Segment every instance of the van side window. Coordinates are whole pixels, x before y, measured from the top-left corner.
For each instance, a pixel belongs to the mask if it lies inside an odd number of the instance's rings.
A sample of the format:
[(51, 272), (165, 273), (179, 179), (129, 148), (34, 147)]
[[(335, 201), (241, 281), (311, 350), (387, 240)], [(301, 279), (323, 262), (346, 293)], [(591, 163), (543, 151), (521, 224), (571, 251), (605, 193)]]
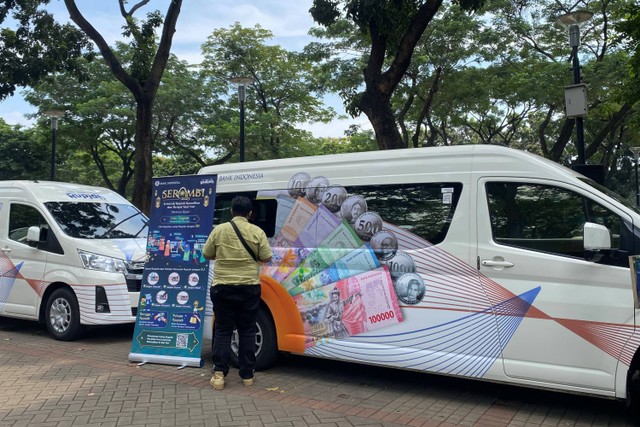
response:
[[(617, 215), (601, 205), (576, 193), (562, 188), (546, 185), (519, 183), (491, 182), (486, 185), (493, 238), (496, 243), (561, 255), (580, 258), (584, 258), (583, 230), (585, 222), (592, 222), (606, 226), (612, 234), (612, 249), (620, 249), (633, 253), (632, 227)], [(608, 264), (629, 266), (626, 256), (605, 258), (600, 262)]]
[(258, 192), (245, 192), (243, 193), (236, 193), (218, 194), (216, 195), (214, 211), (214, 226), (227, 222), (231, 220), (231, 202), (234, 197), (238, 195), (245, 196), (252, 200), (253, 212), (250, 222), (261, 228), (268, 237), (273, 237), (275, 230), (277, 203), (275, 199), (255, 199)]
[(424, 184), (407, 184), (346, 187), (349, 195), (355, 194), (363, 196), (367, 203), (367, 210), (377, 212), (385, 222), (389, 222), (406, 230), (434, 244), (441, 243), (446, 236), (462, 191), (462, 183), (426, 183)]
[(9, 239), (26, 244), (26, 240), (28, 228), (32, 226), (37, 226), (43, 228), (48, 229), (48, 224), (38, 210), (31, 206), (13, 203), (15, 204), (11, 204), (9, 223)]

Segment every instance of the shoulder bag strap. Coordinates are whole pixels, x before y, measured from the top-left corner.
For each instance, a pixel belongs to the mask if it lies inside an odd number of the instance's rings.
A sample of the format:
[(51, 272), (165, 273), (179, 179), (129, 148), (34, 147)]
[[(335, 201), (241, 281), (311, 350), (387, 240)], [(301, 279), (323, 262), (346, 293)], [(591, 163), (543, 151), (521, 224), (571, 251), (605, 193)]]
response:
[(257, 256), (255, 254), (248, 245), (242, 236), (236, 224), (232, 221), (230, 221), (230, 223), (234, 229), (238, 237), (242, 244), (251, 256), (255, 262), (258, 262)]

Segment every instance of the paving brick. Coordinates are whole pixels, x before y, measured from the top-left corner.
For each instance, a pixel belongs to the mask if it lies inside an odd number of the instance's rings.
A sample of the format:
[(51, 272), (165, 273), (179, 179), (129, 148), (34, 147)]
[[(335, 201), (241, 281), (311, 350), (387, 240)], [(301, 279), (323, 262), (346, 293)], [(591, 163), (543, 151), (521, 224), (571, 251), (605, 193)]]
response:
[[(207, 342), (202, 357), (208, 362), (203, 369), (176, 369), (170, 366), (147, 364), (140, 367), (125, 360), (130, 348), (131, 330), (121, 329), (119, 335), (102, 328), (83, 342), (58, 342), (37, 331), (37, 324), (22, 322), (19, 328), (7, 327), (3, 318), (0, 330), (0, 427), (27, 426), (155, 426), (314, 426), (440, 426), (532, 427), (607, 426), (625, 427), (635, 425), (616, 403), (580, 397), (559, 399), (557, 394), (538, 392), (511, 394), (498, 386), (438, 378), (429, 376), (291, 356), (272, 369), (259, 373), (256, 387), (243, 388), (235, 370), (230, 374), (228, 387), (221, 391), (213, 391), (209, 384), (211, 355)], [(508, 400), (498, 396), (510, 395)]]

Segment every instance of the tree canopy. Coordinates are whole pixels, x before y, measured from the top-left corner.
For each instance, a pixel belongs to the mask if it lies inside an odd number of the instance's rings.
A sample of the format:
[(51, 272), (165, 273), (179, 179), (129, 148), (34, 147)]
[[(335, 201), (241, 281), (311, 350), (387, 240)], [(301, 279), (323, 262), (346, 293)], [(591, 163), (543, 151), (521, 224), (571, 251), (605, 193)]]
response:
[[(505, 0), (446, 2), (431, 0), (315, 0), (310, 12), (320, 26), (310, 29), (316, 40), (299, 53), (274, 44), (272, 32), (259, 26), (248, 29), (237, 23), (227, 28), (213, 29), (202, 45), (202, 64), (189, 64), (170, 55), (170, 31), (174, 30), (180, 2), (173, 2), (164, 17), (157, 11), (147, 13), (145, 21), (133, 18), (150, 0), (139, 1), (129, 8), (129, 2), (118, 0), (124, 22), (122, 43), (108, 47), (74, 9), (75, 1), (64, 0), (76, 23), (97, 44), (105, 61), (91, 61), (90, 53), (76, 55), (68, 69), (58, 68), (28, 83), (35, 88), (28, 99), (41, 110), (65, 107), (67, 127), (60, 130), (62, 161), (81, 179), (97, 180), (132, 197), (143, 208), (154, 166), (157, 174), (195, 173), (201, 166), (238, 160), (239, 110), (236, 87), (229, 83), (229, 77), (253, 77), (245, 102), (247, 160), (255, 160), (363, 150), (462, 144), (500, 144), (534, 152), (568, 166), (576, 163), (575, 120), (567, 118), (564, 111), (564, 86), (572, 84), (571, 50), (567, 44), (567, 31), (554, 23), (556, 16), (578, 9), (590, 9), (595, 15), (581, 29), (582, 43), (579, 49), (582, 82), (588, 85), (589, 112), (585, 120), (586, 162), (606, 166), (607, 185), (623, 193), (632, 191), (628, 178), (633, 166), (629, 146), (640, 145), (638, 7), (632, 0), (612, 2), (598, 0), (515, 2)], [(307, 123), (328, 122), (340, 113), (323, 105), (323, 95), (339, 94), (349, 115), (366, 114), (374, 132), (353, 128), (341, 138), (315, 138), (307, 129)], [(19, 5), (47, 5), (46, 1), (25, 0), (6, 3), (16, 11)], [(95, 166), (92, 172), (81, 170), (90, 160)]]
[[(402, 140), (391, 105), (391, 99), (398, 85), (404, 77), (411, 63), (414, 51), (423, 34), (434, 18), (442, 5), (442, 0), (341, 0), (314, 0), (310, 13), (316, 22), (328, 28), (341, 20), (351, 21), (366, 40), (367, 51), (362, 72), (364, 83), (364, 90), (358, 92), (350, 105), (350, 113), (355, 114), (362, 112), (367, 115), (372, 125), (381, 150), (407, 147)], [(482, 6), (483, 0), (461, 0), (458, 4), (464, 10), (476, 10)]]

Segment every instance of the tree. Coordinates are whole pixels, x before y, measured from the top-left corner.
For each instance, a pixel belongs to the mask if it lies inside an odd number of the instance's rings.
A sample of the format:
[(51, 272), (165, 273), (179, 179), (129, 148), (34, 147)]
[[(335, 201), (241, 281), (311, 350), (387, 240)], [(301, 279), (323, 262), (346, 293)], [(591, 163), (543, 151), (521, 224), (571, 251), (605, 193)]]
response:
[[(120, 82), (116, 80), (106, 65), (100, 61), (83, 64), (90, 78), (80, 82), (69, 73), (61, 73), (51, 77), (26, 92), (25, 99), (41, 111), (52, 109), (65, 109), (64, 125), (60, 133), (61, 151), (72, 151), (65, 158), (84, 159), (95, 166), (102, 181), (97, 184), (105, 186), (125, 196), (128, 185), (133, 175), (134, 142), (135, 136), (135, 102), (132, 96)], [(117, 51), (119, 57), (128, 62), (129, 55), (125, 46), (121, 44)], [(75, 174), (70, 177), (72, 182), (76, 182), (74, 177), (83, 176), (78, 169), (82, 167), (82, 162), (78, 162), (75, 167)], [(69, 169), (69, 165), (65, 165), (61, 169)], [(62, 157), (59, 162), (66, 160)]]
[[(103, 37), (78, 9), (75, 0), (63, 0), (71, 19), (86, 37), (80, 37), (78, 32), (73, 32), (71, 27), (55, 24), (51, 15), (38, 10), (38, 6), (48, 4), (50, 0), (7, 0), (0, 10), (0, 19), (4, 20), (12, 9), (20, 27), (13, 35), (3, 29), (3, 34), (10, 43), (9, 57), (25, 57), (27, 64), (39, 64), (37, 57), (44, 52), (46, 60), (42, 73), (35, 72), (23, 81), (8, 80), (15, 85), (30, 85), (43, 79), (48, 73), (68, 69), (75, 72), (78, 68), (73, 60), (78, 58), (80, 51), (85, 48), (87, 38), (94, 42), (112, 73), (133, 95), (136, 105), (136, 113), (133, 203), (143, 211), (149, 212), (151, 192), (153, 140), (152, 129), (153, 105), (169, 56), (177, 21), (183, 0), (170, 0), (164, 19), (159, 11), (148, 13), (145, 20), (139, 20), (133, 15), (151, 0), (138, 0), (127, 10), (129, 0), (118, 0), (121, 15), (124, 20), (123, 31), (124, 37), (131, 40), (131, 47), (134, 53), (132, 63), (126, 70), (121, 60)], [(156, 40), (157, 28), (162, 28), (160, 39)], [(45, 34), (50, 31), (59, 30), (52, 34)], [(70, 51), (68, 55), (64, 55), (65, 49)], [(12, 65), (9, 70), (17, 70)], [(39, 47), (33, 49), (32, 44)]]
[(0, 180), (6, 180), (27, 179), (31, 180), (38, 179), (47, 179), (49, 168), (49, 156), (50, 150), (45, 135), (37, 134), (34, 129), (24, 130), (19, 126), (10, 126), (0, 119), (0, 149), (3, 154), (0, 158)]
[[(202, 73), (208, 84), (227, 94), (230, 101), (227, 107), (232, 114), (224, 127), (227, 132), (223, 135), (225, 140), (237, 140), (239, 126), (236, 122), (238, 115), (237, 91), (228, 82), (229, 77), (236, 76), (251, 77), (256, 81), (247, 88), (248, 95), (245, 103), (247, 114), (247, 143), (249, 159), (266, 159), (304, 155), (305, 150), (301, 147), (312, 139), (310, 133), (298, 128), (302, 123), (318, 121), (329, 122), (335, 115), (335, 111), (324, 106), (320, 98), (325, 88), (316, 80), (316, 65), (303, 54), (288, 51), (279, 46), (266, 44), (273, 34), (257, 25), (253, 28), (243, 28), (238, 22), (227, 29), (216, 29), (202, 46), (203, 56)], [(237, 153), (236, 144), (226, 149)]]
[(628, 4), (625, 8), (620, 11), (621, 18), (617, 26), (617, 30), (621, 32), (624, 36), (624, 46), (631, 54), (631, 59), (629, 63), (629, 69), (631, 81), (627, 88), (628, 92), (636, 99), (640, 99), (640, 85), (637, 83), (640, 78), (640, 6), (637, 2)]
[[(563, 86), (572, 84), (570, 49), (566, 45), (567, 31), (554, 24), (554, 17), (578, 8), (587, 8), (597, 13), (582, 29), (582, 45), (580, 49), (583, 82), (588, 84), (589, 114), (585, 123), (586, 154), (590, 164), (603, 164), (611, 174), (624, 167), (626, 146), (635, 138), (639, 114), (637, 102), (625, 88), (639, 87), (625, 70), (630, 58), (620, 41), (629, 40), (612, 30), (621, 12), (632, 2), (625, 0), (618, 2), (516, 2), (495, 0), (486, 4), (481, 15), (463, 13), (454, 5), (441, 7), (415, 47), (410, 64), (391, 97), (391, 107), (404, 146), (447, 145), (465, 143), (503, 144), (537, 153), (568, 166), (575, 163), (574, 120), (565, 118)], [(327, 79), (333, 79), (333, 88), (338, 88), (347, 105), (358, 105), (361, 80), (355, 77), (369, 62), (369, 51), (364, 49), (366, 40), (351, 21), (341, 18), (328, 27), (313, 30), (314, 34), (329, 41), (308, 46), (308, 52), (326, 61)]]
[(38, 7), (48, 4), (50, 0), (4, 0), (0, 6), (0, 23), (4, 23), (10, 15), (17, 24), (17, 29), (2, 28), (0, 32), (0, 100), (12, 95), (17, 87), (27, 87), (38, 83), (54, 72), (68, 72), (77, 77), (86, 77), (79, 61), (83, 58), (92, 58), (91, 45), (87, 37), (71, 25), (66, 24), (62, 25), (55, 22), (52, 15)]
[[(75, 150), (74, 154), (64, 157), (68, 161), (74, 161), (74, 174), (70, 177), (72, 182), (81, 177), (114, 190), (124, 196), (131, 193), (130, 182), (133, 176), (134, 143), (136, 126), (135, 101), (131, 94), (113, 75), (106, 64), (98, 60), (85, 65), (91, 78), (80, 83), (68, 73), (60, 73), (26, 92), (25, 99), (42, 111), (56, 107), (65, 109), (64, 126), (61, 133), (61, 149)], [(200, 167), (222, 160), (216, 157), (211, 158), (211, 151), (220, 151), (214, 136), (218, 134), (207, 130), (220, 116), (221, 103), (218, 99), (220, 95), (205, 86), (199, 72), (192, 70), (187, 63), (172, 56), (169, 61), (154, 103), (152, 129), (154, 152), (154, 167), (159, 164), (168, 175), (176, 173), (176, 167), (165, 168), (168, 158), (176, 158), (175, 166), (181, 165), (181, 173), (195, 173)], [(133, 63), (134, 50), (123, 43), (118, 43), (114, 49), (124, 66), (128, 67)], [(99, 176), (82, 169), (83, 165), (80, 159), (85, 159), (85, 165), (93, 163)], [(65, 164), (63, 169), (69, 169), (71, 165)]]
[[(319, 0), (314, 0), (310, 13), (317, 23), (326, 27), (338, 22), (339, 18), (349, 19), (366, 38), (370, 46), (363, 73), (365, 89), (358, 94), (352, 105), (351, 114), (363, 112), (367, 115), (372, 125), (381, 149), (392, 149), (405, 147), (397, 125), (391, 104), (392, 95), (409, 67), (414, 50), (425, 30), (432, 20), (442, 4), (442, 0)], [(484, 0), (460, 0), (459, 4), (463, 10), (477, 10), (482, 4)]]
[[(106, 42), (100, 33), (91, 25), (77, 8), (75, 0), (64, 0), (66, 6), (72, 20), (97, 46), (114, 76), (132, 93), (136, 103), (136, 116), (134, 170), (134, 191), (132, 201), (139, 209), (148, 213), (150, 209), (151, 189), (151, 180), (153, 176), (152, 156), (153, 152), (152, 120), (154, 101), (165, 69), (169, 59), (170, 51), (182, 0), (172, 0), (168, 6), (164, 21), (158, 11), (148, 13), (146, 21), (139, 22), (133, 15), (139, 9), (149, 3), (150, 0), (142, 0), (136, 3), (127, 11), (127, 0), (118, 0), (121, 14), (125, 21), (124, 36), (132, 38), (132, 48), (135, 52), (132, 64), (128, 71), (124, 69), (120, 60)], [(157, 44), (155, 29), (162, 26), (162, 33)]]

